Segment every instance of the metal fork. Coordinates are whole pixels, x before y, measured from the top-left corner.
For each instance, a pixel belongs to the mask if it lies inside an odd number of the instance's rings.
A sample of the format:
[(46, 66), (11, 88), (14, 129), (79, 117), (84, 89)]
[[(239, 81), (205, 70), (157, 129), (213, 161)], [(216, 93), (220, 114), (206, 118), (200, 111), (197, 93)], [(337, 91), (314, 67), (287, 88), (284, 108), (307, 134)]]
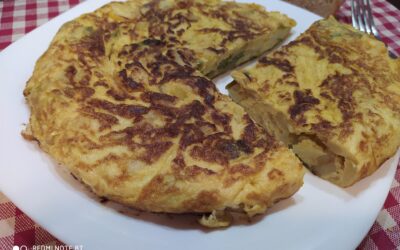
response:
[[(382, 40), (380, 35), (376, 28), (376, 26), (374, 22), (370, 3), (370, 0), (351, 0), (351, 4), (352, 22), (353, 27), (361, 31), (374, 36), (379, 40)], [(392, 58), (397, 58), (397, 56), (392, 52), (388, 49), (389, 56)]]

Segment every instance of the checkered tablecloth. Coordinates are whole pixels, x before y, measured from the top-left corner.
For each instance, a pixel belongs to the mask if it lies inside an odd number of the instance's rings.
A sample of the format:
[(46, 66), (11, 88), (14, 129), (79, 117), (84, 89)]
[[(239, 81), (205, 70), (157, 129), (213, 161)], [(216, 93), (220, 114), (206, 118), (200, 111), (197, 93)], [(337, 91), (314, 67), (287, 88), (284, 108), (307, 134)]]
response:
[(0, 50), (4, 49), (7, 46), (35, 28), (45, 23), (52, 18), (67, 10), (77, 4), (84, 0), (4, 0), (0, 1)]
[[(0, 51), (16, 40), (36, 27), (48, 21), (48, 20), (84, 0), (0, 0)], [(62, 243), (53, 237), (53, 236), (36, 224), (13, 204), (7, 197), (0, 193), (0, 250), (11, 250), (15, 246), (27, 246), (29, 250), (34, 246), (44, 245), (48, 246), (61, 245)], [(389, 194), (383, 208), (374, 224), (366, 237), (360, 244), (359, 249), (371, 250), (376, 249), (382, 250), (393, 249), (400, 249), (400, 164), (399, 166)], [(375, 20), (383, 40), (393, 52), (400, 56), (400, 11), (384, 0), (372, 0)], [(337, 16), (339, 20), (350, 23), (351, 19), (349, 0), (347, 0), (338, 11)]]

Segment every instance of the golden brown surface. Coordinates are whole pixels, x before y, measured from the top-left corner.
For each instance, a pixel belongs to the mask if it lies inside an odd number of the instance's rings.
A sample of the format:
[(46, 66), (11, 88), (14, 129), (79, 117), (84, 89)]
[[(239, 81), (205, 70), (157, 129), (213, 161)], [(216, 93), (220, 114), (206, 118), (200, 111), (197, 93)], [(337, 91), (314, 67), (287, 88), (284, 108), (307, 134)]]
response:
[(348, 186), (374, 172), (383, 162), (394, 154), (400, 144), (400, 60), (389, 58), (384, 44), (372, 37), (355, 30), (351, 26), (338, 23), (332, 18), (317, 22), (296, 40), (267, 56), (261, 58), (255, 67), (234, 73), (235, 82), (230, 85), (229, 90), (233, 99), (248, 110), (253, 119), (267, 128), (287, 144), (293, 147), (294, 151), (308, 166), (316, 174), (340, 186)]
[[(246, 212), (250, 216), (263, 212), (276, 201), (290, 196), (301, 187), (304, 170), (294, 154), (253, 122), (241, 107), (219, 93), (213, 83), (199, 73), (211, 75), (225, 71), (245, 58), (260, 54), (286, 35), (295, 22), (277, 13), (267, 13), (260, 6), (212, 1), (156, 1), (145, 4), (137, 1), (124, 3), (113, 3), (64, 25), (58, 33), (48, 50), (39, 60), (24, 92), (31, 111), (30, 122), (26, 132), (39, 142), (41, 148), (67, 167), (78, 178), (92, 189), (97, 195), (147, 211), (177, 213), (222, 211), (227, 208)], [(227, 226), (212, 219), (201, 221), (208, 226)], [(223, 63), (229, 57), (231, 62)], [(247, 56), (238, 57), (238, 53)]]

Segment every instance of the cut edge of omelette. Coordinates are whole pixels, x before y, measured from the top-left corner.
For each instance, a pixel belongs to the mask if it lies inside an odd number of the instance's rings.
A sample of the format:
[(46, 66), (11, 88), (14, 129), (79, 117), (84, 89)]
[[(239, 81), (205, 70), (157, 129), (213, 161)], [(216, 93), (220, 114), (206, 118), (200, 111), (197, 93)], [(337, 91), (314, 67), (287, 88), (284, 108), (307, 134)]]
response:
[(253, 119), (289, 146), (313, 173), (341, 187), (347, 187), (373, 173), (386, 160), (394, 155), (400, 144), (400, 59), (391, 59), (384, 44), (373, 37), (356, 30), (348, 25), (339, 23), (331, 17), (315, 23), (297, 39), (271, 54), (261, 58), (255, 67), (232, 73), (234, 81), (227, 87), (230, 95), (234, 101), (243, 106)]
[[(178, 64), (172, 61), (168, 51), (140, 50), (169, 44), (156, 36), (149, 38), (135, 32), (123, 34), (114, 30), (119, 21), (128, 23), (135, 16), (126, 9), (137, 7), (134, 1), (129, 1), (129, 7), (120, 2), (107, 5), (94, 14), (87, 14), (63, 26), (48, 50), (37, 62), (34, 72), (25, 89), (24, 94), (31, 109), (30, 121), (24, 134), (25, 138), (38, 141), (40, 147), (64, 165), (96, 194), (114, 201), (146, 211), (176, 213), (211, 213), (210, 217), (201, 219), (200, 223), (209, 227), (221, 227), (229, 224), (225, 217), (221, 218), (221, 211), (230, 210), (245, 212), (249, 217), (262, 213), (279, 200), (292, 196), (303, 184), (304, 167), (292, 152), (273, 138), (250, 120), (241, 107), (219, 93), (211, 82), (189, 66), (198, 65), (183, 53)], [(154, 137), (155, 145), (149, 145), (150, 138), (135, 138), (150, 132), (147, 128), (157, 124), (153, 115), (158, 112), (165, 114), (164, 120), (176, 121), (179, 130), (154, 130), (175, 136), (171, 141), (164, 141), (162, 136)], [(224, 165), (217, 162), (193, 161), (183, 158), (185, 169), (181, 169), (183, 155), (175, 158), (175, 149), (185, 145), (179, 141), (184, 137), (200, 149), (193, 153), (206, 158), (214, 153), (229, 163)], [(284, 29), (275, 38), (265, 44), (260, 40), (245, 40), (238, 43), (270, 47), (290, 31)], [(217, 70), (218, 74), (260, 53), (265, 48), (255, 52), (250, 51), (242, 59), (236, 58), (225, 68)], [(182, 85), (197, 95), (173, 91), (165, 84), (176, 78), (176, 85)], [(196, 142), (199, 133), (205, 133), (215, 130), (215, 135), (203, 139), (211, 141), (209, 146)], [(139, 128), (124, 127), (130, 119), (140, 122), (148, 120), (152, 121)], [(146, 151), (161, 155), (162, 163), (147, 158)], [(198, 116), (207, 116), (206, 120), (195, 124), (179, 124), (189, 120), (196, 120)], [(176, 107), (179, 98), (194, 98), (183, 107)], [(229, 119), (237, 129), (228, 133), (224, 127)], [(252, 128), (247, 130), (249, 139), (245, 142), (238, 137), (248, 126)], [(235, 51), (233, 55), (245, 47), (235, 45), (227, 46), (228, 51)], [(224, 57), (219, 56), (213, 65), (220, 65), (221, 61), (232, 56), (225, 52)], [(213, 138), (225, 133), (226, 140), (212, 142)], [(135, 159), (134, 150), (142, 154), (140, 159)], [(154, 72), (149, 78), (143, 77), (145, 72)], [(207, 75), (209, 69), (196, 68)], [(128, 183), (132, 176), (136, 178), (136, 182)], [(102, 151), (107, 145), (118, 145)], [(229, 113), (228, 108), (233, 109), (231, 119)], [(136, 41), (128, 36), (134, 33)], [(187, 77), (191, 82), (182, 84)], [(115, 38), (122, 39), (113, 45)], [(99, 66), (107, 66), (103, 72)], [(214, 46), (211, 51), (221, 49)], [(141, 148), (144, 140), (148, 144)], [(149, 55), (155, 52), (154, 59)], [(131, 141), (140, 139), (141, 143)], [(112, 30), (103, 30), (108, 26)], [(188, 134), (179, 134), (187, 130)], [(220, 1), (203, 1), (213, 3)], [(268, 35), (259, 38), (267, 39)], [(91, 27), (94, 23), (99, 26)]]

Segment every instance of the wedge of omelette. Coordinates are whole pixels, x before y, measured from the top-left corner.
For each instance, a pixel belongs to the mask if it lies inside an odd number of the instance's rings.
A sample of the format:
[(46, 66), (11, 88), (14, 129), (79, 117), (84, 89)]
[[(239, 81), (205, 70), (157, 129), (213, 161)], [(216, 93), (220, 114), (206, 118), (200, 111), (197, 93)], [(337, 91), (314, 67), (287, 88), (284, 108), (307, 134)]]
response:
[(233, 99), (247, 110), (252, 118), (292, 148), (313, 173), (340, 186), (346, 187), (371, 174), (387, 159), (395, 153), (400, 144), (400, 59), (390, 59), (384, 44), (373, 37), (358, 31), (347, 25), (338, 23), (333, 17), (315, 23), (303, 34), (292, 42), (269, 55), (262, 57), (254, 67), (232, 73), (235, 81), (227, 87)]
[(69, 169), (73, 174), (99, 196), (146, 211), (176, 213), (212, 213), (200, 221), (207, 227), (227, 226), (229, 222), (223, 214), (226, 209), (245, 212), (250, 216), (264, 212), (270, 206), (279, 200), (292, 195), (302, 186), (304, 171), (302, 164), (290, 150), (252, 121), (243, 108), (218, 92), (214, 84), (205, 75), (214, 76), (266, 51), (287, 35), (294, 21), (279, 13), (269, 13), (258, 5), (209, 0), (187, 1), (133, 1), (111, 3), (92, 13), (84, 15), (64, 25), (57, 34), (46, 53), (39, 60), (24, 92), (31, 114), (24, 136), (37, 141), (41, 148)]

